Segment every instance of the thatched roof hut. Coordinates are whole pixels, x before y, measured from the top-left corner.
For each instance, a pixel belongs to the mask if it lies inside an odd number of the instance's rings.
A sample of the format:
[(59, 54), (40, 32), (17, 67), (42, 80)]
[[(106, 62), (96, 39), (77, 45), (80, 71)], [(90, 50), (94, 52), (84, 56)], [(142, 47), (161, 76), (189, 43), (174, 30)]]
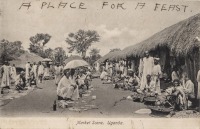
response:
[(11, 61), (10, 62), (11, 66), (13, 64), (15, 64), (17, 68), (18, 67), (24, 68), (26, 63), (29, 62), (33, 63), (34, 62), (38, 63), (38, 62), (43, 60), (43, 58), (33, 53), (26, 52), (23, 54), (15, 60)]
[(120, 55), (121, 51), (113, 51), (115, 52), (110, 52), (108, 53), (98, 60), (96, 61), (100, 63), (101, 63), (107, 60), (112, 60), (114, 56), (115, 58), (116, 55)]
[(123, 49), (121, 53), (124, 53), (120, 56), (124, 57), (134, 56), (139, 56), (141, 57), (146, 50), (150, 51), (155, 50), (159, 47), (164, 47), (166, 46), (174, 55), (179, 56), (184, 56), (188, 54), (196, 47), (200, 47), (200, 43), (199, 40), (197, 40), (200, 35), (200, 13), (189, 18), (179, 22), (169, 27), (168, 27), (161, 31), (155, 34), (149, 38), (139, 43), (128, 47), (124, 49)]

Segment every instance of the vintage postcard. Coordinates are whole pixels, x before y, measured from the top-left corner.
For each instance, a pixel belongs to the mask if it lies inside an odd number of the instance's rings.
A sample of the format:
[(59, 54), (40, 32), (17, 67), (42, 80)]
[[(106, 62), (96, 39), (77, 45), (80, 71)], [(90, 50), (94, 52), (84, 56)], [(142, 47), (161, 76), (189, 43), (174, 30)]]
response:
[(73, 129), (104, 128), (123, 129), (121, 128), (140, 129), (146, 129), (150, 128), (159, 129), (170, 128), (175, 129), (179, 128), (184, 129), (200, 129), (200, 93), (200, 1), (160, 0), (49, 0), (0, 0), (0, 111), (0, 128), (4, 129), (7, 128), (52, 128)]

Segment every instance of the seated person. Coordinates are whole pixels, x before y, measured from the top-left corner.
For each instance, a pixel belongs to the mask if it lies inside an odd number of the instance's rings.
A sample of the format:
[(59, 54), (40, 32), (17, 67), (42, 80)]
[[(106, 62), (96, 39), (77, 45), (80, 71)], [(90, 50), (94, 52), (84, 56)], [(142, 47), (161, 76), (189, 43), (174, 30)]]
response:
[[(183, 85), (183, 92), (185, 93), (186, 97), (186, 102), (188, 100), (192, 102), (194, 105), (195, 98), (194, 87), (194, 83), (190, 80), (188, 76), (186, 75), (184, 79), (185, 84), (184, 82), (185, 85)], [(193, 104), (192, 106), (194, 106)]]
[(33, 71), (31, 71), (30, 74), (30, 87), (32, 85), (36, 85), (36, 78)]
[(83, 70), (80, 70), (77, 76), (77, 80), (79, 85), (79, 88), (83, 88), (85, 85), (86, 75), (85, 75)]
[(60, 99), (69, 100), (77, 100), (79, 98), (79, 94), (76, 82), (75, 83), (75, 79), (74, 75), (75, 71), (74, 69), (67, 69), (65, 70), (64, 71), (64, 75), (60, 81), (59, 81), (57, 89), (57, 94), (59, 101)]
[(115, 76), (113, 78), (113, 82), (115, 87), (113, 88), (119, 88), (121, 84), (122, 86), (123, 84), (124, 77), (123, 79), (122, 75), (122, 72), (119, 70), (117, 70)]
[(103, 70), (103, 71), (100, 76), (100, 79), (103, 80), (107, 80), (108, 78), (108, 74), (107, 70)]
[(179, 110), (181, 110), (185, 108), (185, 103), (184, 101), (185, 97), (185, 93), (183, 91), (183, 86), (180, 85), (180, 81), (177, 79), (176, 78), (173, 82), (173, 86), (170, 87), (165, 90), (165, 92), (158, 96), (157, 95), (157, 99), (162, 103), (166, 103), (165, 102), (167, 98), (167, 96), (170, 96), (175, 97), (175, 108)]
[(137, 89), (137, 92), (141, 94), (144, 94), (148, 96), (154, 96), (156, 92), (156, 87), (155, 89), (156, 82), (151, 79), (151, 75), (148, 74), (146, 77), (146, 83), (144, 89)]
[(16, 89), (16, 90), (20, 92), (22, 89), (23, 91), (26, 85), (25, 72), (23, 71), (21, 71), (19, 75), (17, 75), (15, 83)]
[(113, 78), (113, 82), (116, 83), (122, 80), (122, 75), (121, 77), (122, 72), (118, 70), (117, 69), (115, 76)]
[[(140, 79), (136, 76), (134, 72), (130, 72), (132, 73), (129, 73), (130, 79), (129, 77), (127, 85), (128, 89), (130, 89), (132, 91), (137, 91), (135, 90), (139, 89), (140, 83)], [(126, 87), (126, 86), (125, 85), (125, 87)]]

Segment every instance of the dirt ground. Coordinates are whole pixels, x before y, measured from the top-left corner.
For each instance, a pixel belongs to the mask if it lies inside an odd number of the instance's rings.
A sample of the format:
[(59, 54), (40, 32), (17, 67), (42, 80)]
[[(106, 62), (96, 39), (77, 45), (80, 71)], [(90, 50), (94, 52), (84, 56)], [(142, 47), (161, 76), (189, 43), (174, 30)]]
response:
[[(88, 108), (88, 110), (79, 110), (73, 111), (68, 108), (63, 108), (57, 107), (57, 111), (53, 111), (53, 102), (57, 99), (56, 92), (56, 87), (53, 80), (48, 80), (39, 85), (40, 89), (36, 89), (28, 94), (19, 98), (14, 99), (8, 101), (6, 105), (0, 107), (1, 112), (0, 112), (2, 117), (23, 117), (27, 116), (36, 117), (45, 117), (54, 116), (67, 117), (71, 116), (76, 117), (146, 117), (151, 117), (147, 114), (136, 114), (135, 111), (146, 108), (146, 107), (143, 103), (139, 103), (131, 101), (132, 100), (123, 99), (132, 94), (130, 91), (126, 91), (114, 89), (112, 84), (104, 84), (98, 79), (93, 79), (92, 84), (93, 88), (88, 91), (87, 96), (83, 96), (78, 102), (75, 102), (76, 107), (83, 108), (90, 105), (95, 105), (95, 108)], [(96, 96), (95, 100), (92, 99), (92, 96)]]

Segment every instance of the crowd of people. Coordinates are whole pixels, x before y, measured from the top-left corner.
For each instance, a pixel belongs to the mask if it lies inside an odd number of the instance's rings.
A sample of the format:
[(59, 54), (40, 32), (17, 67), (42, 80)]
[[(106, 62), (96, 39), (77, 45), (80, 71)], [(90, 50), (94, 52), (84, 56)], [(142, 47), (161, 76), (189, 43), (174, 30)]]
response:
[[(20, 91), (25, 90), (29, 87), (33, 86), (33, 85), (37, 87), (38, 82), (39, 83), (42, 83), (42, 81), (48, 78), (48, 80), (51, 76), (52, 78), (54, 77), (54, 73), (58, 70), (52, 66), (54, 65), (49, 66), (51, 65), (50, 64), (46, 62), (46, 63), (39, 61), (38, 63), (34, 62), (32, 63), (28, 62), (25, 64), (24, 65), (24, 69), (21, 70), (17, 73), (16, 67), (14, 63), (11, 67), (9, 62), (5, 61), (3, 65), (0, 69), (0, 74), (2, 78), (1, 83), (1, 93), (3, 93), (3, 90), (7, 88), (8, 89), (12, 88), (10, 87), (15, 87), (16, 90), (20, 92)], [(60, 69), (63, 69), (64, 64), (60, 65), (56, 65), (60, 67)], [(60, 73), (62, 72), (61, 70)]]
[(58, 63), (49, 65), (49, 63), (39, 62), (36, 65), (36, 62), (32, 63), (28, 62), (25, 65), (25, 69), (21, 70), (18, 74), (15, 65), (10, 66), (9, 62), (4, 62), (3, 66), (0, 69), (0, 73), (2, 78), (1, 85), (1, 93), (3, 94), (4, 89), (10, 89), (12, 86), (16, 90), (20, 92), (29, 89), (27, 88), (33, 86), (37, 87), (37, 84), (43, 82), (43, 80), (51, 78), (52, 77), (52, 75), (55, 80), (55, 84), (57, 87), (57, 95), (59, 100), (64, 100), (71, 101), (79, 99), (86, 90), (88, 90), (91, 83), (91, 74), (90, 69), (86, 67), (70, 69), (64, 69), (65, 63), (62, 64)]
[(177, 68), (174, 68), (172, 73), (171, 74), (171, 80), (169, 84), (165, 89), (161, 89), (161, 79), (166, 80), (166, 76), (163, 72), (160, 64), (159, 63), (160, 58), (152, 57), (150, 56), (148, 51), (144, 52), (144, 57), (140, 59), (140, 61), (139, 66), (137, 72), (132, 69), (128, 69), (126, 64), (127, 62), (122, 60), (117, 62), (108, 61), (100, 67), (102, 67), (102, 72), (100, 76), (100, 78), (103, 82), (103, 84), (108, 83), (113, 83), (114, 87), (118, 89), (130, 90), (138, 94), (141, 94), (147, 96), (156, 96), (157, 100), (159, 104), (163, 104), (168, 96), (175, 96), (176, 101), (176, 105), (178, 105), (178, 110), (182, 110), (187, 108), (190, 102), (190, 106), (194, 106), (195, 96), (194, 88), (194, 84), (186, 73), (184, 73), (180, 76), (178, 73)]

